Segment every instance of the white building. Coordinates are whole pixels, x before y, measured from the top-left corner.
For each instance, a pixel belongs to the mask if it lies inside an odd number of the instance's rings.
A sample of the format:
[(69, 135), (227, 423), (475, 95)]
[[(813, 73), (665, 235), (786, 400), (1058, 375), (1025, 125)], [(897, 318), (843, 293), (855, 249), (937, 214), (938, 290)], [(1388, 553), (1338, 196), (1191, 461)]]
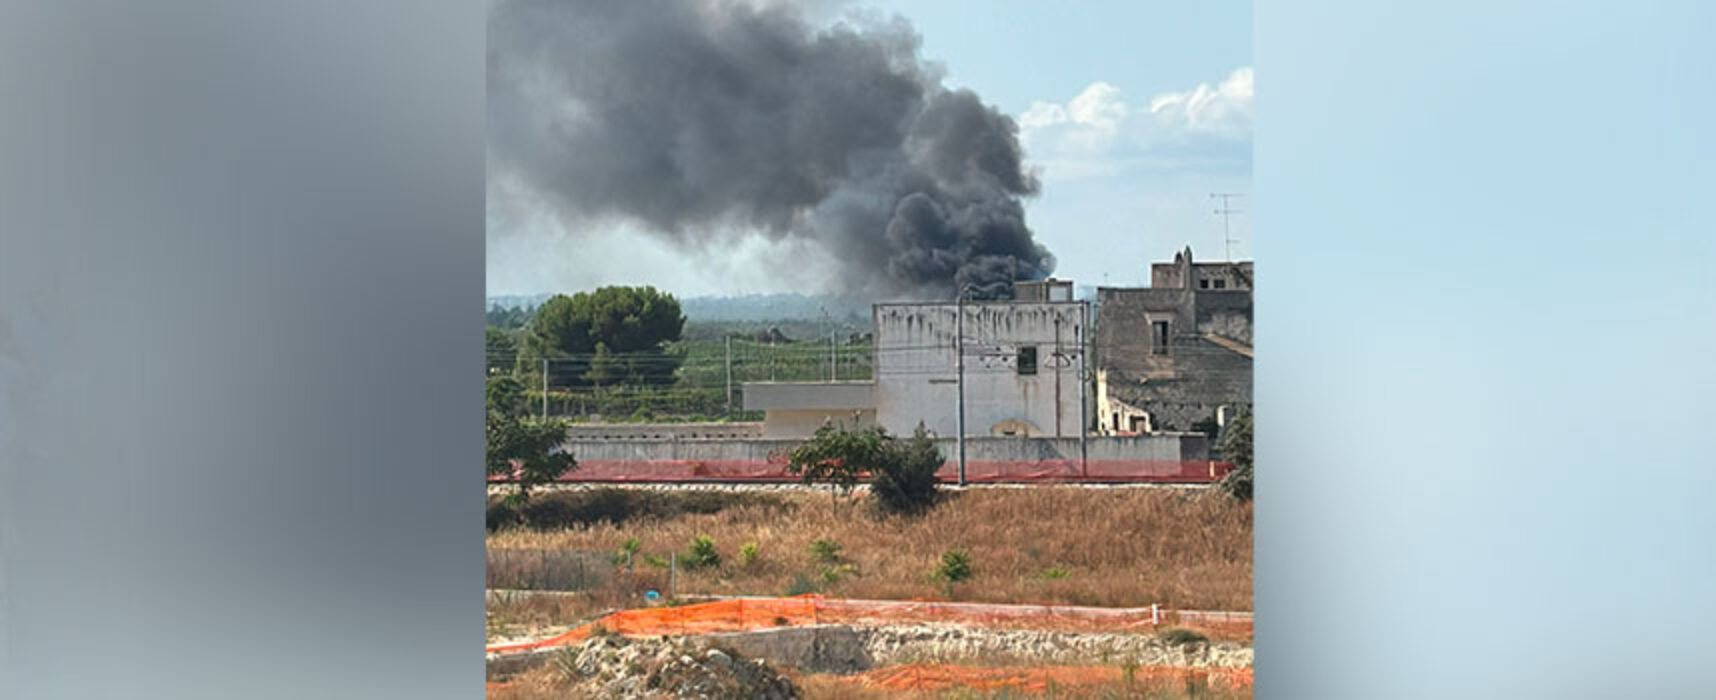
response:
[(744, 387), (744, 408), (765, 411), (765, 437), (803, 437), (830, 419), (850, 425), (879, 424), (896, 435), (909, 435), (921, 422), (933, 435), (956, 436), (960, 403), (959, 337), (963, 337), (965, 434), (969, 436), (1078, 437), (1086, 398), (1082, 376), (1089, 324), (1088, 304), (1072, 300), (1070, 284), (1052, 282), (1020, 286), (1018, 297), (1032, 300), (877, 304), (873, 307), (875, 376), (872, 382), (837, 382), (747, 383)]

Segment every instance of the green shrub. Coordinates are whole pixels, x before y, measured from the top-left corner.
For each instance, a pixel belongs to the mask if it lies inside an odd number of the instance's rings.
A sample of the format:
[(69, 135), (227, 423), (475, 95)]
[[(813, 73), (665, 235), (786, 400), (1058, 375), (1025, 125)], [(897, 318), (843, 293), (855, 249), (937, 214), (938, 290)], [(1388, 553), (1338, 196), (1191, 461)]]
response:
[(750, 541), (743, 544), (739, 551), (739, 561), (742, 566), (748, 568), (753, 565), (759, 555), (759, 546), (757, 542)]
[(1252, 499), (1254, 471), (1253, 456), (1253, 418), (1251, 413), (1244, 412), (1227, 422), (1217, 443), (1217, 449), (1222, 459), (1235, 465), (1235, 469), (1223, 478), (1220, 487), (1236, 499), (1248, 501)]
[(907, 514), (922, 512), (935, 505), (940, 496), (936, 473), (946, 460), (920, 422), (912, 438), (902, 441), (890, 441), (888, 458), (878, 465), (873, 474), (870, 489), (878, 508), (886, 513)]
[(720, 564), (721, 558), (715, 547), (714, 539), (706, 535), (698, 535), (693, 540), (684, 559), (684, 565), (686, 569), (699, 569), (712, 567)]
[(810, 546), (810, 552), (813, 559), (818, 562), (828, 564), (837, 563), (840, 559), (841, 545), (833, 540), (819, 539), (812, 542)]
[(613, 556), (613, 560), (616, 566), (624, 566), (631, 564), (641, 547), (641, 542), (636, 536), (623, 541), (620, 546)]
[(1059, 567), (1055, 567), (1045, 570), (1042, 575), (1042, 578), (1050, 580), (1057, 580), (1066, 578), (1071, 574), (1067, 569)]
[(950, 592), (953, 584), (969, 579), (973, 574), (969, 552), (955, 549), (945, 552), (933, 575), (935, 579), (943, 582), (947, 585)]
[(856, 572), (856, 567), (850, 564), (839, 564), (837, 565), (824, 566), (820, 571), (819, 575), (823, 583), (828, 584), (833, 584), (837, 582), (847, 575), (852, 574)]
[(490, 533), (508, 528), (524, 525), (524, 520), (511, 499), (492, 499), (486, 510), (485, 517), (486, 528)]

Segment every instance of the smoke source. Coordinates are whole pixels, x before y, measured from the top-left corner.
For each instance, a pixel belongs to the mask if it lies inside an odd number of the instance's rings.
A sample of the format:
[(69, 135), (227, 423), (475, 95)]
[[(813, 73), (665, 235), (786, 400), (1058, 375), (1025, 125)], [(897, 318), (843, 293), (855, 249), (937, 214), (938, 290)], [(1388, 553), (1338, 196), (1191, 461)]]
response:
[(720, 0), (503, 0), (492, 7), (489, 26), (488, 136), (491, 176), (522, 185), (574, 224), (625, 219), (698, 249), (709, 250), (733, 230), (810, 240), (836, 260), (830, 287), (855, 294), (944, 297), (969, 284), (978, 298), (1005, 295), (1016, 280), (1042, 279), (1055, 264), (1025, 224), (1021, 198), (1037, 193), (1038, 182), (1024, 168), (1015, 123), (969, 91), (944, 88), (939, 70), (918, 57), (919, 37), (902, 19), (814, 28), (791, 8)]

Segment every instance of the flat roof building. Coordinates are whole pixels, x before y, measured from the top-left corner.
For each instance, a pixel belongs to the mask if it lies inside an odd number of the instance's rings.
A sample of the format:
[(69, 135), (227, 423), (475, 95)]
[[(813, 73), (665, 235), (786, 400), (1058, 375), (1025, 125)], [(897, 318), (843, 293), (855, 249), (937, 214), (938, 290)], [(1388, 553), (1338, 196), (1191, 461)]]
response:
[(1081, 381), (1089, 323), (1088, 303), (1073, 300), (1071, 282), (1051, 280), (1016, 284), (1015, 300), (876, 304), (873, 308), (875, 378), (868, 382), (784, 382), (746, 383), (743, 388), (744, 409), (765, 411), (764, 434), (771, 437), (806, 436), (828, 420), (853, 425), (880, 425), (893, 434), (911, 434), (920, 423), (933, 435), (958, 435), (960, 367), (958, 348), (963, 347), (964, 410), (966, 436), (1078, 437), (1087, 393)]

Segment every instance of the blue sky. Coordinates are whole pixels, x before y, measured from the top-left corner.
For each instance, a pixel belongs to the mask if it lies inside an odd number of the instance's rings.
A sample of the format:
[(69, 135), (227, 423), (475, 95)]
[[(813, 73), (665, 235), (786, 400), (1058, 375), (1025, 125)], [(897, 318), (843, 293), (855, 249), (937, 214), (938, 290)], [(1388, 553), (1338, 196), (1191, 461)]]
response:
[[(1029, 164), (1040, 171), (1042, 193), (1027, 202), (1027, 222), (1058, 259), (1056, 275), (1082, 284), (1143, 285), (1150, 261), (1170, 258), (1180, 247), (1191, 245), (1199, 259), (1221, 259), (1228, 253), (1212, 192), (1238, 193), (1231, 219), (1234, 258), (1251, 257), (1252, 18), (1250, 1), (1081, 3), (1076, 13), (1045, 2), (953, 0), (932, 3), (885, 0), (838, 4), (835, 12), (876, 12), (905, 16), (922, 36), (922, 56), (945, 66), (949, 85), (970, 88), (1019, 122)], [(806, 253), (758, 239), (740, 242), (721, 258), (688, 255), (637, 231), (618, 229), (577, 238), (551, 233), (489, 244), (488, 293), (517, 294), (572, 290), (604, 284), (652, 284), (682, 295), (807, 291), (805, 279), (746, 272)]]

